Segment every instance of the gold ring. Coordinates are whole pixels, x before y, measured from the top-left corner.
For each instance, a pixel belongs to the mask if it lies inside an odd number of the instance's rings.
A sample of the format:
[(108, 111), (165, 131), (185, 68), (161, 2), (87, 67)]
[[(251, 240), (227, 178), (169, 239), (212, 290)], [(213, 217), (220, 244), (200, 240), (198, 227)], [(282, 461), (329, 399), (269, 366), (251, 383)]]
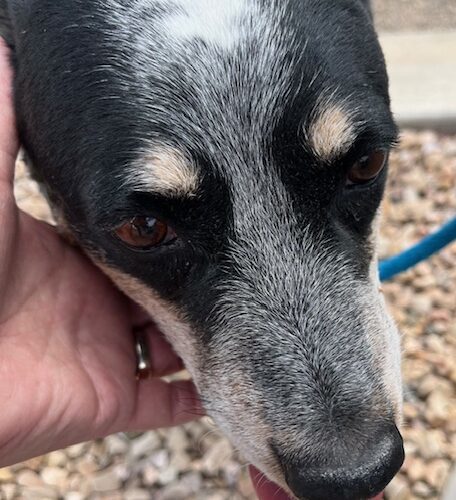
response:
[(135, 331), (135, 341), (136, 363), (136, 376), (137, 380), (143, 380), (148, 378), (151, 374), (151, 362), (149, 345), (147, 335), (142, 331)]

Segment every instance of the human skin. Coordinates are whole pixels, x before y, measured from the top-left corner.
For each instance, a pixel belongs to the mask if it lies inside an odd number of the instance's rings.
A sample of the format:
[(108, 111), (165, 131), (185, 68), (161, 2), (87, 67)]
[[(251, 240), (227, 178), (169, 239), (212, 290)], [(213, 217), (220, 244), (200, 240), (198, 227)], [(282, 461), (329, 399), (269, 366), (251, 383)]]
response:
[[(166, 382), (159, 377), (182, 369), (181, 362), (153, 324), (77, 249), (65, 242), (52, 227), (20, 211), (15, 202), (13, 191), (14, 166), (18, 148), (12, 100), (11, 82), (12, 76), (8, 61), (8, 50), (0, 38), (0, 371), (0, 467), (76, 443), (105, 436), (119, 431), (142, 430), (181, 424), (201, 415), (202, 411), (194, 385), (188, 381)], [(137, 382), (133, 331), (141, 328), (150, 340), (153, 377)]]

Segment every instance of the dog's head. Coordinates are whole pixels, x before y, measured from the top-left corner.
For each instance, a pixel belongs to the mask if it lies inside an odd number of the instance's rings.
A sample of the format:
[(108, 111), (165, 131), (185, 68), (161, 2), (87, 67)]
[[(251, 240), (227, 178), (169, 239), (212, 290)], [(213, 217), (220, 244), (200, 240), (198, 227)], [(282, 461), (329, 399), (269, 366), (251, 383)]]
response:
[(402, 444), (395, 425), (401, 412), (398, 334), (385, 309), (376, 274), (375, 221), (385, 184), (388, 152), (397, 137), (389, 106), (387, 77), (382, 56), (366, 7), (360, 0), (235, 0), (220, 2), (204, 0), (111, 0), (63, 3), (50, 1), (29, 2), (28, 10), (13, 7), (16, 31), (17, 101), (22, 139), (36, 168), (79, 241), (124, 290), (150, 311), (191, 371), (207, 409), (248, 459), (300, 498), (366, 498), (381, 491), (402, 463)]

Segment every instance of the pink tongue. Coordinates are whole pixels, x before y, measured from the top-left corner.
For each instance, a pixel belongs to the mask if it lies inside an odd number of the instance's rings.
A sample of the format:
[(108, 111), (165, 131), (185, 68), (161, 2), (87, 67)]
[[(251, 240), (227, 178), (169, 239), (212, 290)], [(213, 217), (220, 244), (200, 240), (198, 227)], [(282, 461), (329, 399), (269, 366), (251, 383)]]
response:
[[(280, 487), (266, 479), (263, 473), (259, 472), (257, 469), (250, 465), (250, 472), (251, 478), (257, 494), (259, 500), (292, 500)], [(372, 500), (383, 500), (383, 493), (382, 493), (371, 499)]]

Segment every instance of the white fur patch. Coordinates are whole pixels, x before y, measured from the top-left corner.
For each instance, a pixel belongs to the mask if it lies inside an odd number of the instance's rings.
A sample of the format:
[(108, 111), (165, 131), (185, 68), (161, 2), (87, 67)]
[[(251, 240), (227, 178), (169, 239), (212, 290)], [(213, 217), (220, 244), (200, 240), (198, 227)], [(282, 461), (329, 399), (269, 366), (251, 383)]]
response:
[(126, 185), (137, 191), (144, 191), (151, 192), (167, 196), (191, 196), (195, 194), (199, 184), (199, 179), (197, 170), (194, 164), (179, 151), (166, 147), (162, 147), (143, 155), (140, 161), (133, 165), (127, 177)]
[(190, 40), (196, 38), (225, 49), (229, 49), (236, 45), (239, 41), (241, 33), (240, 21), (247, 9), (249, 3), (245, 0), (179, 0), (177, 4), (179, 8), (177, 12), (173, 15), (168, 16), (164, 24), (164, 28), (172, 39), (179, 40)]

